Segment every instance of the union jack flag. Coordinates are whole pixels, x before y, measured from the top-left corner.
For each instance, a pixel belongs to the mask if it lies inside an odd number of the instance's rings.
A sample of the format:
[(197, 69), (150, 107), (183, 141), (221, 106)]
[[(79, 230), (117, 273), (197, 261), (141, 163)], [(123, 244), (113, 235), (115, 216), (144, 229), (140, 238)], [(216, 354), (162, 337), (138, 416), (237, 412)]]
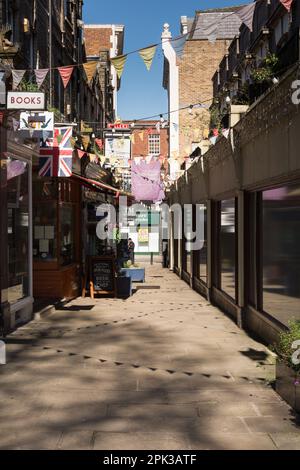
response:
[(72, 133), (72, 127), (66, 127), (64, 128), (55, 128), (54, 131), (53, 138), (48, 138), (40, 148), (39, 169), (39, 176), (44, 177), (72, 177), (72, 159), (73, 151), (71, 143)]

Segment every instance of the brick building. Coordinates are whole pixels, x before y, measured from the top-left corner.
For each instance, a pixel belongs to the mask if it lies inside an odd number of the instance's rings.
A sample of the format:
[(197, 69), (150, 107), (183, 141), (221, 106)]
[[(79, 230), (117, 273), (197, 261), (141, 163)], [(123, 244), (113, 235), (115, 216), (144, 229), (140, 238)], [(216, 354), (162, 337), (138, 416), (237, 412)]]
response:
[[(163, 86), (169, 91), (169, 107), (172, 112), (170, 116), (170, 151), (172, 176), (176, 179), (179, 170), (185, 156), (189, 156), (198, 145), (202, 150), (206, 150), (208, 145), (207, 136), (207, 129), (209, 129), (210, 115), (208, 109), (212, 101), (213, 91), (212, 78), (222, 58), (227, 51), (232, 40), (239, 32), (241, 21), (234, 13), (236, 7), (223, 9), (215, 9), (204, 11), (196, 11), (194, 19), (183, 16), (181, 20), (181, 34), (188, 34), (181, 60), (177, 57), (172, 45), (172, 36), (166, 23), (162, 37), (165, 57), (165, 62)], [(208, 31), (212, 25), (218, 25), (214, 40), (210, 42)], [(204, 103), (205, 107), (201, 108), (189, 109), (190, 104)], [(179, 112), (175, 111), (184, 107), (189, 108)]]
[(99, 60), (99, 65), (98, 69), (100, 88), (100, 98), (103, 110), (103, 117), (101, 121), (103, 130), (109, 123), (113, 123), (117, 116), (117, 94), (122, 81), (118, 79), (115, 69), (110, 63), (110, 59), (123, 54), (124, 36), (124, 25), (95, 25), (85, 25), (84, 30), (86, 56), (88, 61), (93, 60)]
[(135, 126), (132, 131), (132, 135), (131, 154), (132, 158), (141, 156), (144, 157), (151, 155), (159, 157), (168, 157), (169, 145), (168, 128), (161, 129), (158, 131), (156, 127), (157, 125), (157, 121), (135, 121)]

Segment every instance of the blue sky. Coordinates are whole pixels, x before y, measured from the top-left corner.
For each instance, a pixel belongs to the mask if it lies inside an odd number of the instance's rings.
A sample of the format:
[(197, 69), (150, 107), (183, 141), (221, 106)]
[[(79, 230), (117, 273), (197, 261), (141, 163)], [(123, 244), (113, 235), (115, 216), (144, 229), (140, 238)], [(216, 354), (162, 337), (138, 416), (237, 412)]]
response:
[[(162, 0), (152, 0), (148, 2), (137, 0), (84, 0), (84, 20), (86, 24), (125, 24), (125, 53), (159, 42), (165, 21), (169, 23), (174, 37), (180, 33), (180, 19), (182, 15), (193, 17), (195, 10), (236, 5), (246, 3), (245, 0)], [(144, 118), (167, 111), (167, 95), (162, 86), (163, 62), (162, 48), (158, 48), (151, 71), (147, 71), (145, 66), (138, 54), (133, 54), (128, 57), (122, 79), (122, 83), (119, 97), (118, 114), (123, 120)]]

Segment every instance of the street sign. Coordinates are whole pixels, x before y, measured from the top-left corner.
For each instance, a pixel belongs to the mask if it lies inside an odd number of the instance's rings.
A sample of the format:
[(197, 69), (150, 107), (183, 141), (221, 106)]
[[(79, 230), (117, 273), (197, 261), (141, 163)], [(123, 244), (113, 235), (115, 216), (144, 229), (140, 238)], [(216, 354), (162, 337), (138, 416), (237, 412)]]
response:
[(45, 94), (38, 92), (8, 92), (7, 97), (7, 109), (36, 110), (43, 110), (45, 107)]

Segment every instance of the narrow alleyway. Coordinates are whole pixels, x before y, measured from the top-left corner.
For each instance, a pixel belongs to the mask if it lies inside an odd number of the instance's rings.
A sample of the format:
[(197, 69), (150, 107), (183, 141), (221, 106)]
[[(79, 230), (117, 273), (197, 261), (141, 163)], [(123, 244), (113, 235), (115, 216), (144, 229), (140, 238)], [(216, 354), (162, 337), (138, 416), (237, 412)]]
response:
[(0, 367), (0, 408), (1, 423), (0, 449), (193, 449), (300, 449), (300, 430), (290, 409), (271, 388), (270, 383), (274, 377), (274, 359), (264, 347), (250, 338), (229, 319), (175, 276), (157, 263), (147, 267), (147, 283), (128, 301), (108, 299), (99, 300), (77, 299), (53, 314), (24, 326), (8, 338), (8, 364)]

